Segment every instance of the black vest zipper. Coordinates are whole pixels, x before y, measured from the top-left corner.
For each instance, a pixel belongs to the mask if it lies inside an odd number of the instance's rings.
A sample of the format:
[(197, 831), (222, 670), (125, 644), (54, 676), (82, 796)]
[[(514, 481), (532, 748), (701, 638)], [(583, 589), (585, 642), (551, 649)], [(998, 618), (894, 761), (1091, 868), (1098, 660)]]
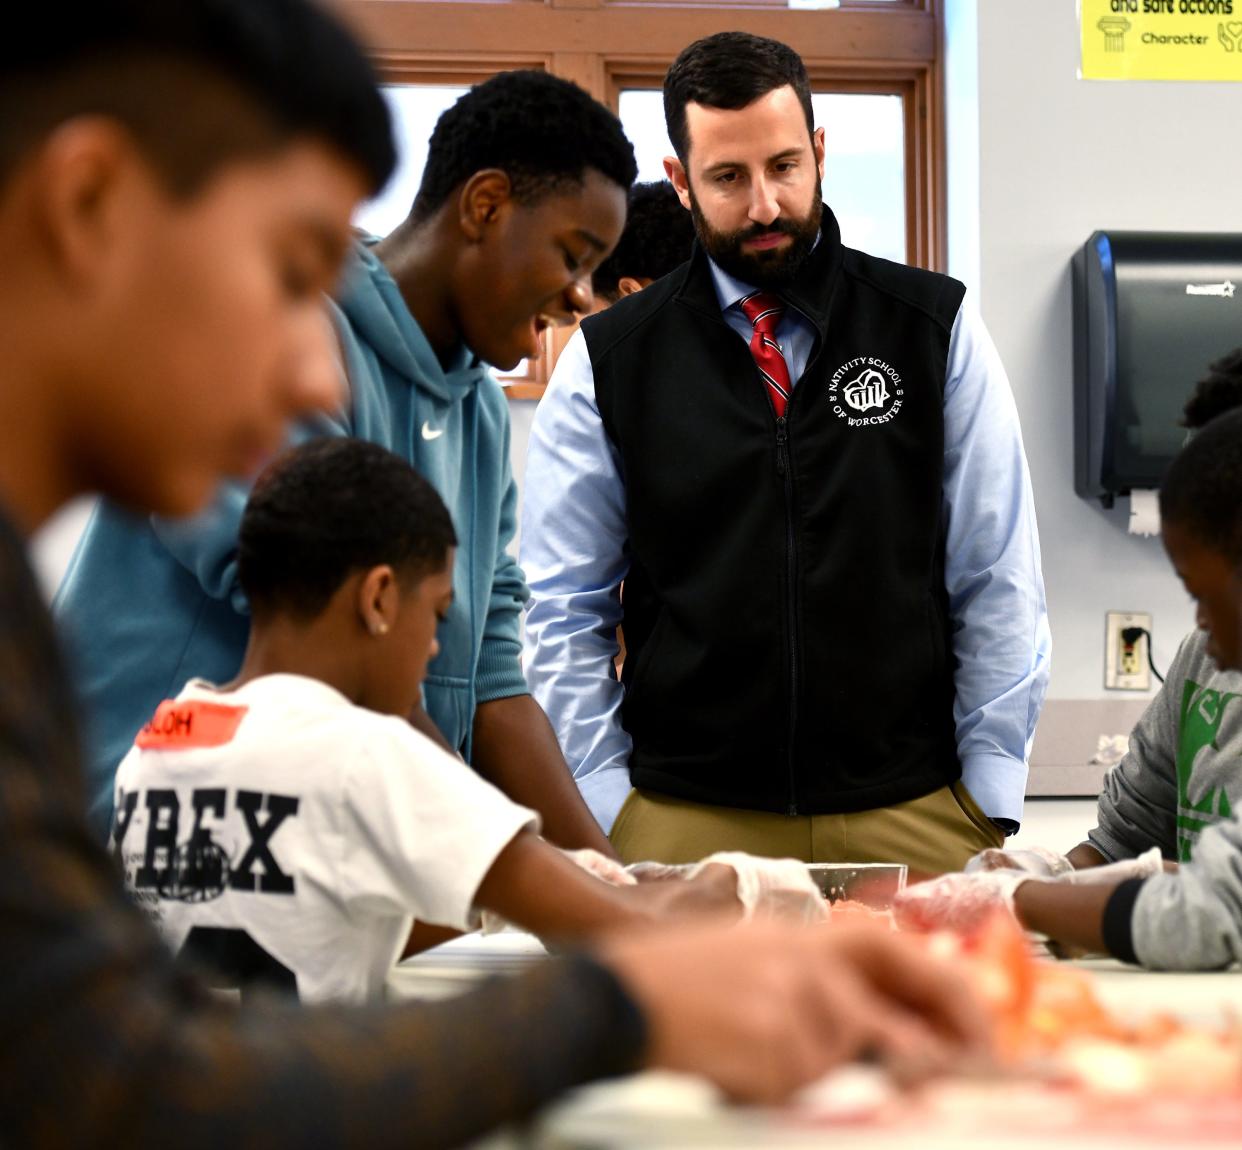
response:
[(795, 756), (795, 738), (797, 719), (797, 700), (798, 682), (796, 592), (796, 548), (793, 518), (792, 477), (788, 454), (788, 424), (785, 415), (776, 418), (776, 458), (778, 475), (783, 478), (786, 537), (785, 563), (787, 627), (789, 659), (788, 722), (788, 744), (789, 800), (786, 814), (795, 817), (798, 813)]

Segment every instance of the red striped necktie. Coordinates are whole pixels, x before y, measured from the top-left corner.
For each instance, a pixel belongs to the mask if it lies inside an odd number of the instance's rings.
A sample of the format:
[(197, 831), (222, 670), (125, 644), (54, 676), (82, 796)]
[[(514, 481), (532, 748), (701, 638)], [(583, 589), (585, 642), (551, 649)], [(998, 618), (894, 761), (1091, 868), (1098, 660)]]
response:
[(743, 310), (754, 329), (750, 344), (750, 350), (770, 397), (775, 415), (780, 418), (785, 415), (791, 387), (788, 369), (781, 349), (775, 339), (775, 330), (785, 310), (785, 303), (773, 293), (757, 292), (740, 301)]

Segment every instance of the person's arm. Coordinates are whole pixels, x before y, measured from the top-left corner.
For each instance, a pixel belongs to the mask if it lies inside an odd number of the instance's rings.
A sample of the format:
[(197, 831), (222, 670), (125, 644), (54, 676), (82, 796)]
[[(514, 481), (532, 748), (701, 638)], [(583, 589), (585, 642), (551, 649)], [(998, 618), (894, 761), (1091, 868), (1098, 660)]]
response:
[(262, 1142), (266, 1147), (453, 1147), (472, 1141), (505, 1122), (520, 1120), (572, 1086), (640, 1068), (645, 1044), (643, 1013), (613, 973), (585, 957), (551, 962), (513, 979), (496, 980), (449, 1002), (348, 1009), (219, 1004), (171, 968), (171, 962), (135, 911), (121, 912), (119, 892), (90, 890), (91, 911), (82, 915), (83, 887), (77, 887), (72, 911), (57, 891), (21, 924), (5, 916), (6, 947), (19, 946), (32, 965), (6, 963), (6, 975), (24, 975), (6, 988), (0, 1125), (13, 1145), (97, 1145), (214, 1147)]
[(1110, 952), (1104, 938), (1104, 912), (1118, 884), (1078, 886), (1027, 880), (1014, 891), (1014, 912), (1020, 923), (1027, 929), (1044, 934), (1056, 942), (1097, 954)]
[(943, 495), (946, 522), (945, 573), (957, 663), (954, 714), (963, 781), (984, 812), (991, 818), (1020, 824), (1030, 746), (1047, 685), (1051, 645), (1032, 492), (1014, 400), (1000, 358), (978, 314), (966, 304), (958, 312), (950, 344), (944, 402), (945, 464)]
[(612, 931), (651, 925), (690, 914), (740, 915), (742, 907), (737, 894), (737, 876), (729, 866), (710, 866), (694, 880), (676, 879), (667, 882), (618, 886), (604, 881), (576, 865), (565, 854), (531, 832), (519, 832), (500, 853), (479, 886), (475, 904), (544, 939), (553, 941), (579, 939)]
[(578, 792), (553, 731), (537, 703), (531, 698), (521, 664), (521, 611), (529, 595), (524, 574), (510, 551), (517, 527), (517, 488), (510, 471), (510, 429), (507, 402), (498, 387), (483, 398), (494, 405), (491, 411), (495, 442), (491, 446), (497, 457), (503, 494), (498, 521), (488, 608), (483, 624), (479, 659), (475, 677), (476, 706), (466, 753), (473, 767), (517, 801), (540, 811), (546, 836), (565, 848), (589, 847), (611, 855), (613, 851)]
[(1113, 860), (1108, 859), (1097, 849), (1089, 843), (1084, 842), (1077, 845), (1066, 856), (1073, 868), (1077, 870), (1089, 869), (1105, 865)]
[(961, 974), (905, 936), (871, 926), (810, 930), (767, 923), (722, 930), (718, 925), (690, 925), (673, 930), (624, 932), (599, 949), (599, 954), (640, 1004), (647, 1022), (649, 1064), (705, 1076), (738, 1100), (774, 1104), (844, 1061), (862, 1056), (926, 1074), (965, 1054), (977, 1064), (990, 1048), (990, 1024), (976, 991)]
[(1177, 858), (1178, 772), (1176, 759), (1179, 747), (1180, 709), (1189, 666), (1202, 657), (1203, 633), (1195, 632), (1182, 641), (1163, 684), (1132, 730), (1126, 755), (1107, 773), (1098, 802), (1097, 826), (1088, 833), (1086, 845), (1109, 861), (1135, 857), (1155, 845), (1166, 859)]
[(584, 337), (578, 331), (565, 347), (535, 416), (528, 447), (521, 531), (521, 560), (531, 591), (525, 629), (525, 670), (530, 689), (550, 719), (577, 784), (597, 821), (608, 832), (630, 789), (628, 763), (632, 743), (619, 722), (623, 688), (616, 678), (617, 628), (621, 621), (620, 586), (628, 570), (625, 492), (618, 459), (604, 429), (595, 400), (593, 375)]
[(472, 745), (473, 766), (480, 774), (518, 802), (540, 812), (545, 837), (565, 849), (589, 847), (614, 858), (615, 852), (575, 785), (551, 725), (537, 702), (527, 693), (480, 703), (476, 709)]
[(1242, 823), (1235, 817), (1204, 830), (1195, 845), (1194, 861), (1148, 879), (1132, 893), (1132, 910), (1126, 919), (1134, 960), (1153, 969), (1207, 970), (1224, 968), (1242, 960)]

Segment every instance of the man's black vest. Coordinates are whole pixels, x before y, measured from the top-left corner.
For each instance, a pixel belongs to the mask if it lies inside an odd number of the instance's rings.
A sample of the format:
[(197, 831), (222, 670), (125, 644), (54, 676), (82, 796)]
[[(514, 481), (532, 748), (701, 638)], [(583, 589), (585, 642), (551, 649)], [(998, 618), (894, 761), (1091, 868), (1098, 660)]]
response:
[(943, 397), (949, 340), (965, 288), (947, 277), (877, 259), (842, 246), (836, 221), (825, 207), (822, 238), (795, 282), (781, 294), (817, 328), (813, 351), (783, 420), (776, 420), (747, 346), (723, 319), (706, 255), (698, 247), (688, 265), (583, 323), (603, 425), (618, 453), (625, 484), (631, 567), (624, 586), (624, 726), (632, 738), (631, 781), (637, 786), (699, 802), (799, 814), (862, 810), (922, 797), (960, 776), (953, 719), (953, 662), (944, 574)]

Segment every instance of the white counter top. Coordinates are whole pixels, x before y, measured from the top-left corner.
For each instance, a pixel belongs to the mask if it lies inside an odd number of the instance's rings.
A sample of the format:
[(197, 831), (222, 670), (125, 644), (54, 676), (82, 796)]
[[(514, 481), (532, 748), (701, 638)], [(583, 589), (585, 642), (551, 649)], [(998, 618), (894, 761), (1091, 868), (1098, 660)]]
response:
[[(709, 1084), (668, 1074), (646, 1073), (581, 1089), (547, 1111), (519, 1137), (505, 1132), (476, 1145), (476, 1150), (559, 1150), (588, 1146), (595, 1150), (667, 1150), (746, 1147), (799, 1148), (819, 1145), (838, 1150), (1025, 1150), (1050, 1147), (1067, 1150), (1177, 1150), (1242, 1146), (1242, 1096), (1234, 1113), (1199, 1107), (1176, 1108), (1136, 1125), (1119, 1102), (1106, 1126), (1085, 1133), (1072, 1114), (1072, 1098), (1065, 1101), (1064, 1128), (1053, 1130), (1059, 1118), (1049, 1115), (1048, 1095), (1006, 1094), (1000, 1119), (983, 1123), (971, 1120), (971, 1109), (984, 1103), (996, 1107), (996, 1084), (970, 1084), (949, 1105), (941, 1098), (939, 1113), (919, 1117), (917, 1127), (886, 1129), (819, 1119), (811, 1109), (766, 1110), (727, 1105)], [(1220, 1023), (1230, 1012), (1242, 1018), (1242, 973), (1150, 973), (1109, 960), (1091, 959), (1072, 964), (1090, 972), (1100, 1000), (1120, 1018), (1131, 1021), (1152, 1013), (1167, 1013), (1202, 1026)], [(543, 958), (543, 948), (529, 935), (507, 932), (487, 937), (467, 936), (403, 963), (390, 978), (390, 992), (397, 997), (441, 997), (462, 991), (481, 976), (512, 972)], [(847, 1071), (856, 1077), (865, 1092), (867, 1071)]]

